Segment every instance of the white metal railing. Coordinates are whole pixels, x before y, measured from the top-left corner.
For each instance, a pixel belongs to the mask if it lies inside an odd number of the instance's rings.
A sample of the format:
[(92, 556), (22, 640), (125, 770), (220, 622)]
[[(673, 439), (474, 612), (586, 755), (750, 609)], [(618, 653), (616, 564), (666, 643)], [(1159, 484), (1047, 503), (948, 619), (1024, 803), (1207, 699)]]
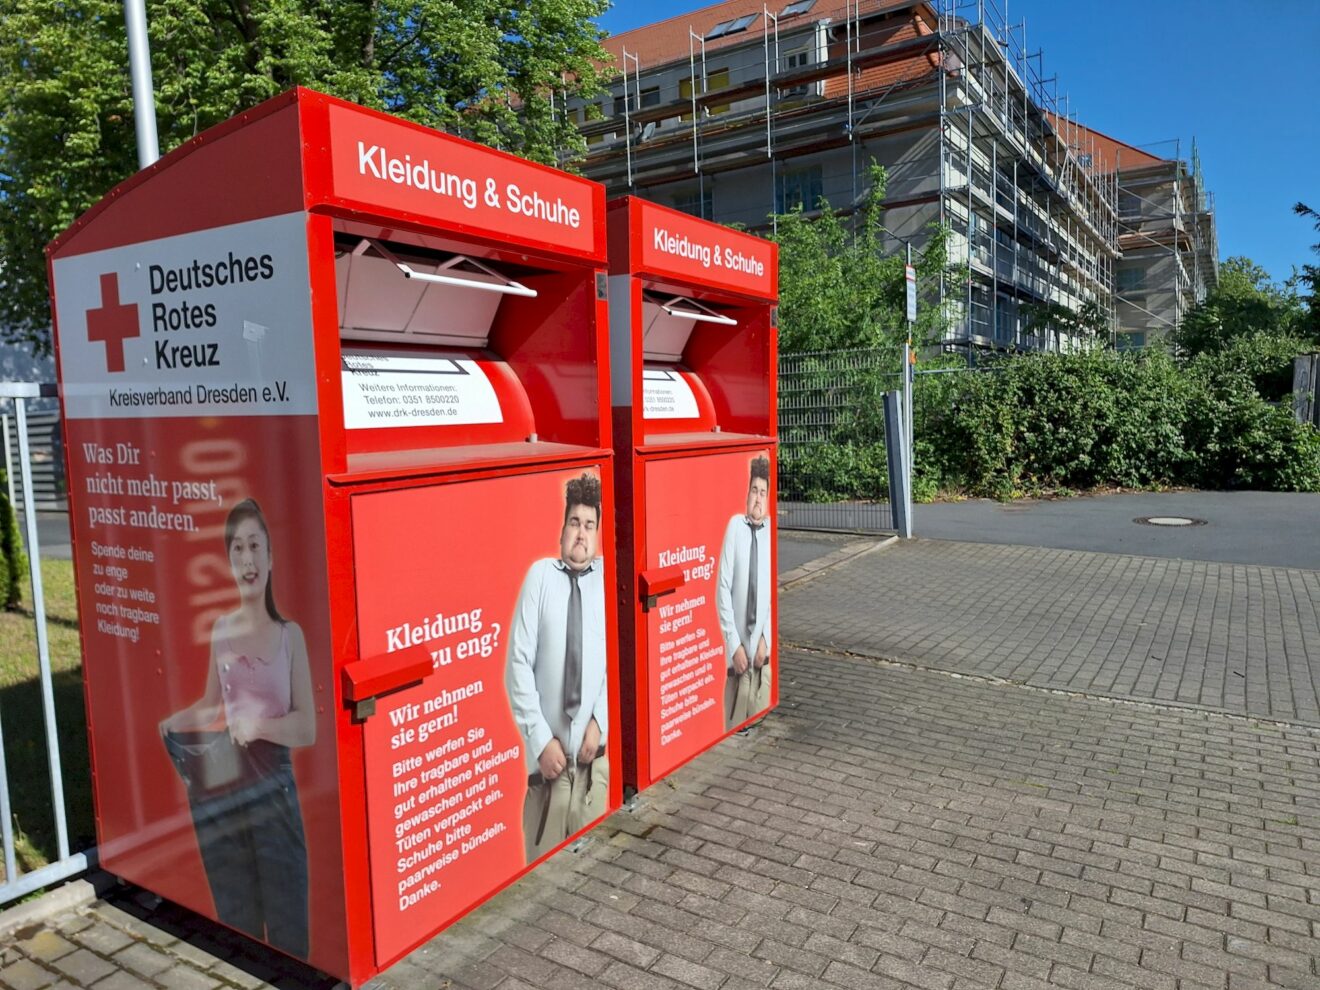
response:
[[(37, 511), (64, 511), (67, 507), (63, 474), (61, 424), (58, 410), (43, 411), (26, 409), (26, 431), (31, 457), (30, 464), (34, 506)], [(17, 476), (13, 468), (19, 457), (19, 439), (15, 421), (15, 413), (4, 408), (10, 404), (0, 399), (0, 442), (4, 450), (4, 467), (8, 480), (8, 495), (16, 512), (25, 512), (27, 505), (16, 485)]]
[[(59, 740), (55, 716), (53, 683), (41, 570), (41, 563), (36, 511), (24, 511), (33, 611), (52, 808), (57, 844), (57, 859), (48, 865), (26, 873), (19, 874), (15, 845), (14, 825), (4, 747), (3, 724), (0, 720), (0, 836), (3, 840), (4, 881), (0, 885), (0, 904), (4, 904), (87, 870), (95, 861), (95, 850), (71, 852), (69, 844)], [(27, 401), (55, 395), (55, 385), (27, 382), (0, 382), (0, 400), (12, 400), (16, 427), (21, 498), (25, 507), (34, 507), (32, 460), (28, 437)], [(11, 485), (13, 480), (12, 461), (9, 457), (7, 464)]]

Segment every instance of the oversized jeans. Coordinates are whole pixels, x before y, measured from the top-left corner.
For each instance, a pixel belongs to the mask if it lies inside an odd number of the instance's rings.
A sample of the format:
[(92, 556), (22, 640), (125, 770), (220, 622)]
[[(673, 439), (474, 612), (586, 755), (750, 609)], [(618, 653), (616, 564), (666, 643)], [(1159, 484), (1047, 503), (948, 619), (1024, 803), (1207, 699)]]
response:
[(243, 757), (251, 761), (246, 776), (255, 779), (220, 794), (205, 790), (185, 772), (192, 754), (185, 752), (179, 742), (167, 735), (166, 747), (184, 779), (200, 852), (219, 921), (304, 960), (308, 954), (308, 867), (304, 830), (288, 748), (268, 743), (250, 745)]

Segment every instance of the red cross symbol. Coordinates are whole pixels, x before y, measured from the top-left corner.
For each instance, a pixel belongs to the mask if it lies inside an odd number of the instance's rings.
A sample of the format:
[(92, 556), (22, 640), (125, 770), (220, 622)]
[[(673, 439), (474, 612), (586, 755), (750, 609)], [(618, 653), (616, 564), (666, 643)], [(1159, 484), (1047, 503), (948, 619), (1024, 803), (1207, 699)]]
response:
[(102, 307), (88, 311), (86, 316), (89, 342), (104, 342), (106, 346), (106, 363), (108, 372), (121, 372), (125, 371), (124, 340), (140, 336), (137, 304), (120, 304), (117, 273), (100, 274)]

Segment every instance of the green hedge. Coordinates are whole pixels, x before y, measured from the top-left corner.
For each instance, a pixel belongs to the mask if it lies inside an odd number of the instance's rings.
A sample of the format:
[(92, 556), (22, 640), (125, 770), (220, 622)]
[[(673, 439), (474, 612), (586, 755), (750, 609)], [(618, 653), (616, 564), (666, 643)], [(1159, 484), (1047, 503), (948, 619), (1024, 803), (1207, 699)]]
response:
[(1320, 432), (1295, 422), (1287, 402), (1273, 403), (1286, 397), (1283, 370), (1291, 368), (1292, 349), (1267, 340), (1246, 340), (1227, 351), (1180, 365), (1160, 351), (1123, 354), (1107, 351), (1062, 355), (1017, 356), (998, 359), (986, 370), (920, 380), (916, 393), (917, 478), (927, 486), (1001, 498), (1044, 489), (1084, 489), (1098, 486), (1232, 488), (1320, 491)]
[[(915, 442), (914, 497), (926, 501), (940, 491), (1003, 498), (1049, 490), (1180, 487), (1320, 491), (1320, 430), (1294, 422), (1288, 401), (1293, 357), (1300, 345), (1285, 338), (1263, 336), (1240, 340), (1224, 351), (1179, 363), (1162, 351), (1006, 355), (972, 371), (918, 377), (914, 394)], [(793, 446), (799, 428), (790, 409), (781, 418), (781, 498), (821, 501), (886, 497), (887, 479), (880, 408), (882, 390), (894, 387), (889, 371), (864, 373), (875, 377), (875, 387), (863, 398), (853, 381), (845, 414), (832, 424), (827, 442)]]

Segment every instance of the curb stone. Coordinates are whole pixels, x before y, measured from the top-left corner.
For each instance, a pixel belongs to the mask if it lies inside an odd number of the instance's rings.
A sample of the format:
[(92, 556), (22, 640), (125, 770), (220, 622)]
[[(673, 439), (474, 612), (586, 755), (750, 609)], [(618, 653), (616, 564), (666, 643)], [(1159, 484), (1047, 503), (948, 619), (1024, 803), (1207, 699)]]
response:
[(22, 902), (0, 912), (0, 939), (6, 939), (19, 929), (43, 923), (58, 914), (77, 910), (92, 903), (119, 882), (109, 874), (97, 869), (67, 882), (31, 900)]
[(878, 540), (860, 540), (849, 543), (837, 550), (808, 562), (780, 575), (778, 585), (781, 591), (802, 583), (847, 561), (885, 548), (897, 542), (899, 537), (894, 535)]

